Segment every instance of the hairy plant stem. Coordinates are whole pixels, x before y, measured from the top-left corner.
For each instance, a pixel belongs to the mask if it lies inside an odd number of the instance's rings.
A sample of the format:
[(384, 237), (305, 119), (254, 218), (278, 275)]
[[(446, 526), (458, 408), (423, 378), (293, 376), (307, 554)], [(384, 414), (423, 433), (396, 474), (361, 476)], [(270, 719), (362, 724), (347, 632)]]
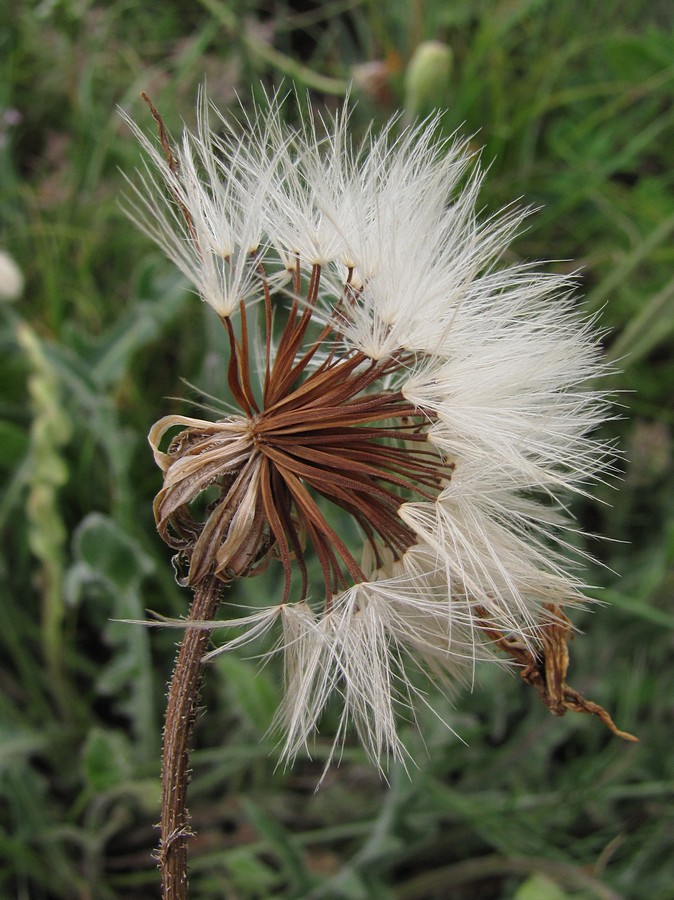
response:
[[(162, 877), (162, 895), (165, 900), (185, 900), (188, 896), (187, 858), (187, 845), (191, 832), (187, 807), (187, 790), (189, 778), (189, 746), (197, 714), (197, 705), (201, 674), (201, 662), (210, 634), (209, 630), (187, 626), (176, 657), (175, 665), (169, 688), (163, 740), (161, 833), (157, 855)], [(198, 583), (186, 622), (201, 622), (213, 620), (218, 607), (222, 582), (209, 574)]]

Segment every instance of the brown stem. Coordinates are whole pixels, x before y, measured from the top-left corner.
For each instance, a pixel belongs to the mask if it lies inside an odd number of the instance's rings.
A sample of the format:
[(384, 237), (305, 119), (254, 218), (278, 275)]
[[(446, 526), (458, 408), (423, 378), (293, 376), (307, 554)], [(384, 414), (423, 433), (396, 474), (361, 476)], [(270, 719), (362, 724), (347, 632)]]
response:
[[(187, 627), (179, 648), (169, 688), (163, 743), (161, 836), (157, 853), (162, 879), (162, 895), (165, 900), (185, 900), (188, 896), (187, 860), (187, 841), (192, 834), (189, 824), (189, 815), (186, 804), (189, 775), (189, 745), (196, 717), (201, 663), (210, 634), (209, 630)], [(212, 621), (217, 610), (222, 583), (209, 574), (196, 587), (187, 621)]]

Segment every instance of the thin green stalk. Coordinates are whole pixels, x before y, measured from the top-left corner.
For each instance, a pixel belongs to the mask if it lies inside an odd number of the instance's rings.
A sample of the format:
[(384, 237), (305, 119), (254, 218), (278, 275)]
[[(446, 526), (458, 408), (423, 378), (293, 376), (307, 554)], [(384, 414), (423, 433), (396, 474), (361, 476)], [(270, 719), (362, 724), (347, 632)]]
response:
[(349, 81), (322, 75), (283, 53), (245, 27), (241, 26), (234, 12), (218, 0), (199, 0), (202, 6), (208, 10), (228, 31), (236, 33), (243, 44), (253, 56), (272, 66), (295, 82), (303, 83), (310, 88), (329, 95), (343, 96), (349, 91)]

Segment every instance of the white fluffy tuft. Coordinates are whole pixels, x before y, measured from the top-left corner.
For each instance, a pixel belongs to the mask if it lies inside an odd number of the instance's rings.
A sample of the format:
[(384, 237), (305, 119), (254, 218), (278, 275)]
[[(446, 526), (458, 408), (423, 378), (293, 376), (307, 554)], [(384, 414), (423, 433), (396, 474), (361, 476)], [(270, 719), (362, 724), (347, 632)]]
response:
[(339, 322), (338, 351), (348, 359), (358, 352), (376, 361), (401, 358), (405, 361), (387, 383), (428, 420), (428, 443), (453, 470), (438, 497), (402, 503), (397, 515), (418, 539), (399, 560), (365, 554), (368, 579), (334, 596), (320, 615), (304, 601), (254, 613), (227, 626), (251, 629), (224, 646), (233, 648), (281, 623), (279, 646), (285, 658), (285, 699), (276, 719), (285, 732), (284, 760), (306, 751), (332, 693), (341, 695), (343, 712), (333, 753), (352, 724), (372, 760), (406, 757), (396, 727), (396, 709), (409, 712), (423, 698), (404, 669), (407, 655), (446, 686), (471, 678), (476, 659), (495, 657), (487, 633), (494, 628), (535, 648), (543, 604), (571, 605), (583, 601), (583, 587), (568, 561), (575, 529), (566, 509), (566, 497), (610, 473), (612, 451), (592, 434), (609, 415), (607, 401), (595, 382), (604, 373), (593, 324), (577, 315), (569, 278), (538, 273), (529, 265), (503, 264), (503, 253), (527, 212), (510, 208), (482, 222), (475, 212), (482, 175), (465, 141), (439, 138), (435, 120), (405, 129), (397, 118), (355, 147), (349, 140), (347, 108), (328, 121), (313, 118), (294, 131), (283, 124), (277, 99), (240, 124), (210, 109), (202, 96), (195, 132), (184, 131), (171, 168), (163, 151), (133, 127), (150, 160), (129, 202), (132, 215), (191, 281), (201, 296), (224, 319), (258, 298), (260, 264), (272, 293), (299, 266), (304, 276), (320, 267), (321, 277), (314, 315), (321, 324)]

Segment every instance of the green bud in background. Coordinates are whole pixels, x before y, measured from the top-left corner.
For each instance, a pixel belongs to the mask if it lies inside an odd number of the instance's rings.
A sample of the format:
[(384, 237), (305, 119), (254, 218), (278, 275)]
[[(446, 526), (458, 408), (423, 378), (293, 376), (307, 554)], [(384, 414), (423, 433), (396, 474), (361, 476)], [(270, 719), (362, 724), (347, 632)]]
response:
[(436, 39), (420, 43), (416, 48), (408, 64), (404, 78), (404, 109), (410, 117), (423, 116), (435, 109), (443, 106), (447, 93), (447, 88), (452, 68), (453, 53), (450, 47)]
[(24, 282), (23, 274), (11, 256), (5, 251), (0, 249), (0, 302), (14, 300), (18, 298), (23, 290)]

